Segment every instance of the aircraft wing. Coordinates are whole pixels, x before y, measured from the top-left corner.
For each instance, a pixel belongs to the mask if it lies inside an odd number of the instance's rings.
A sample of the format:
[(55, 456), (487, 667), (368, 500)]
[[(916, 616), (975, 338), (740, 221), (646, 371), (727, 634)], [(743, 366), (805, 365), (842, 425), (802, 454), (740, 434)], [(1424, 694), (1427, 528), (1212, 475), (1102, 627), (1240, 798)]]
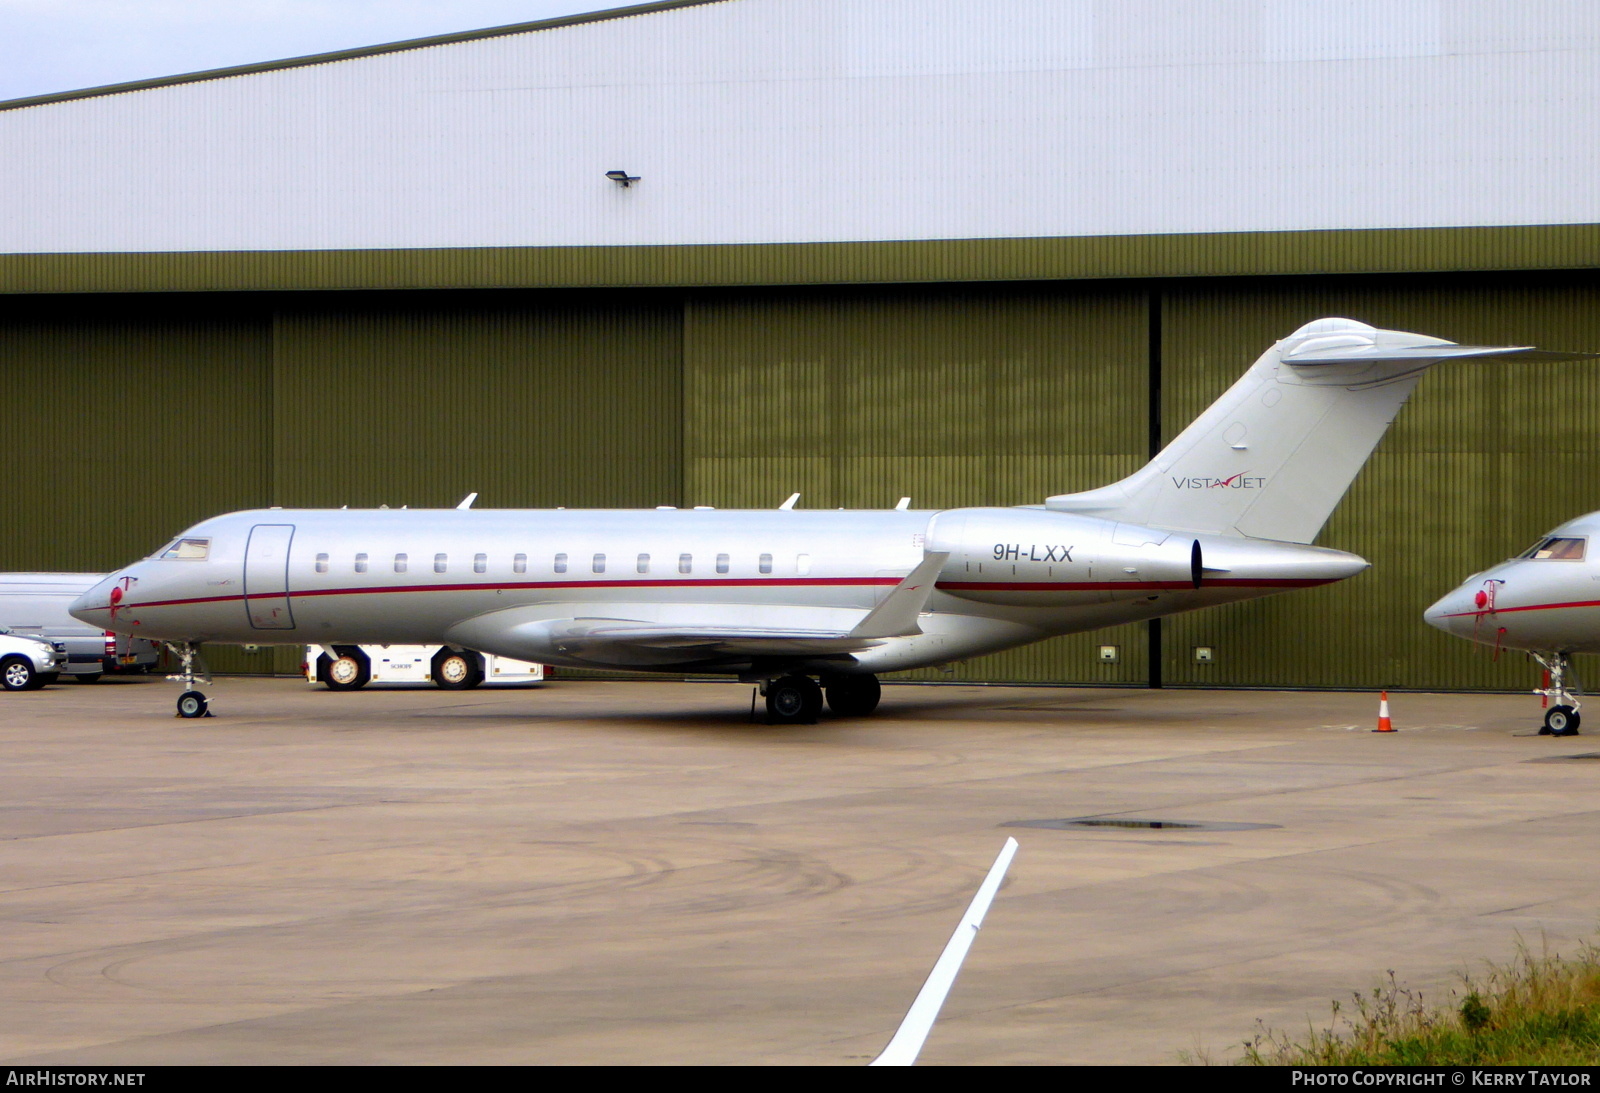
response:
[(606, 663), (647, 665), (725, 658), (830, 656), (873, 648), (892, 638), (921, 634), (918, 617), (949, 554), (928, 551), (921, 562), (870, 611), (856, 608), (774, 604), (655, 602), (558, 602), (505, 609), (459, 623), (448, 632), (449, 641), (475, 649), (534, 661), (557, 653)]
[[(883, 644), (884, 639), (852, 635), (848, 630), (777, 626), (692, 626), (652, 624), (637, 620), (588, 618), (553, 621), (548, 628), (551, 638), (568, 652), (607, 646), (691, 652), (713, 655), (822, 655), (862, 650)], [(765, 612), (782, 619), (784, 611), (768, 608)]]

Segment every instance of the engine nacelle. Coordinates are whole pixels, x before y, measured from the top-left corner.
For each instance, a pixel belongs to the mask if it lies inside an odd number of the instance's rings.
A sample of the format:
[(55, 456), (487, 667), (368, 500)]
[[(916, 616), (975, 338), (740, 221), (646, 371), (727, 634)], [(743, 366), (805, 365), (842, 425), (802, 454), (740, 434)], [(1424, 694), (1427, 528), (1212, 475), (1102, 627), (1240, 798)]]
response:
[(1022, 606), (1057, 606), (1142, 598), (1170, 590), (1191, 590), (1199, 586), (1203, 561), (1198, 541), (1190, 535), (1041, 509), (979, 508), (952, 510), (938, 514), (929, 526), (927, 549), (951, 554), (938, 580), (939, 591), (976, 602)]

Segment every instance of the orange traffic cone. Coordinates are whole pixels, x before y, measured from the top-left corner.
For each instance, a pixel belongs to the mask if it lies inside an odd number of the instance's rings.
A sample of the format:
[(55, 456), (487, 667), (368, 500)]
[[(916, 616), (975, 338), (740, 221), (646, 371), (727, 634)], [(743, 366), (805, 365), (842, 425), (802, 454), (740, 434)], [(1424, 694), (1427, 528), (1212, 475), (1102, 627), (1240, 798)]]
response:
[(1392, 733), (1397, 731), (1393, 726), (1391, 721), (1387, 698), (1387, 693), (1385, 689), (1381, 694), (1377, 728), (1371, 731), (1379, 733)]

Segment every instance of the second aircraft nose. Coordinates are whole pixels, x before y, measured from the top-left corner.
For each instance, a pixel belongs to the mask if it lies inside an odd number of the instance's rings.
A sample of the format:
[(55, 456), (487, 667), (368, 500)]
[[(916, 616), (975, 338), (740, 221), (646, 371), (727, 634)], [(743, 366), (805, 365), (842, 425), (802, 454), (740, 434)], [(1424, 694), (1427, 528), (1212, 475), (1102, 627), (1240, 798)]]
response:
[(113, 574), (96, 583), (80, 595), (69, 605), (68, 610), (72, 616), (82, 622), (98, 628), (109, 628), (109, 610), (112, 605), (110, 599), (112, 590), (116, 588), (116, 575)]
[(1424, 620), (1431, 626), (1450, 633), (1466, 636), (1470, 636), (1476, 618), (1486, 605), (1476, 602), (1473, 590), (1463, 585), (1446, 594), (1424, 611)]

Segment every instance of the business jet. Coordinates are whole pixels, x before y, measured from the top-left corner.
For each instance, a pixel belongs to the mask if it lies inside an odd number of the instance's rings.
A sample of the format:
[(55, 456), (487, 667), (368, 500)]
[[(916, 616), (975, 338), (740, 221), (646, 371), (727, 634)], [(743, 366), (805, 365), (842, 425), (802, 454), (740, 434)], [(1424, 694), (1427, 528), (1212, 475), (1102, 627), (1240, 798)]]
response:
[(71, 612), (98, 627), (168, 642), (181, 660), (179, 714), (207, 715), (201, 643), (320, 645), (329, 681), (358, 686), (368, 669), (358, 645), (427, 643), (574, 668), (724, 674), (760, 685), (772, 723), (814, 722), (824, 703), (839, 717), (865, 716), (878, 705), (880, 673), (937, 665), (1067, 634), (1336, 582), (1366, 569), (1364, 558), (1311, 543), (1427, 368), (1443, 360), (1501, 356), (1569, 358), (1524, 347), (1479, 347), (1330, 317), (1310, 323), (1269, 348), (1240, 379), (1141, 470), (1112, 485), (1023, 507), (868, 511), (775, 510), (477, 510), (467, 502), (453, 510), (252, 510), (209, 518), (85, 592)]
[(1534, 691), (1548, 703), (1540, 735), (1576, 735), (1580, 724), (1581, 690), (1571, 669), (1571, 654), (1600, 652), (1600, 548), (1591, 552), (1588, 545), (1600, 535), (1600, 511), (1568, 521), (1542, 537), (1520, 555), (1474, 575), (1427, 609), (1424, 620), (1437, 628), (1484, 645), (1527, 652), (1548, 673), (1544, 685)]

